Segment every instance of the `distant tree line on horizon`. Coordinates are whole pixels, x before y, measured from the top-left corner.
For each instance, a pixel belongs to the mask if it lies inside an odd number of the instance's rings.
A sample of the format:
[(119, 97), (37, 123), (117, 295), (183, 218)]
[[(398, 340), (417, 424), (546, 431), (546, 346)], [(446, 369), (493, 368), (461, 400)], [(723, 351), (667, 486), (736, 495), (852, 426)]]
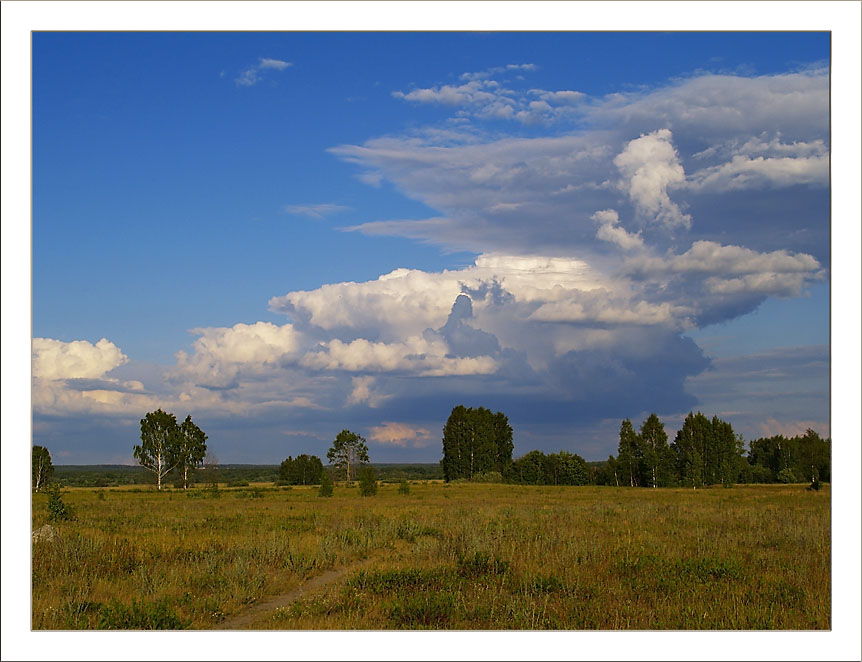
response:
[(32, 446), (32, 486), (38, 492), (52, 480), (67, 486), (114, 486), (155, 482), (160, 490), (163, 478), (175, 475), (174, 486), (186, 488), (202, 477), (211, 485), (221, 481), (234, 486), (256, 482), (274, 482), (284, 485), (320, 485), (326, 477), (350, 481), (359, 469), (365, 484), (410, 479), (443, 479), (447, 482), (500, 482), (531, 485), (607, 485), (637, 487), (696, 487), (753, 483), (809, 483), (815, 487), (831, 480), (831, 439), (823, 439), (812, 429), (793, 437), (778, 435), (752, 440), (746, 455), (745, 443), (728, 422), (690, 411), (671, 444), (659, 417), (652, 413), (636, 431), (629, 418), (621, 421), (617, 454), (602, 462), (587, 462), (578, 454), (563, 450), (548, 454), (535, 449), (513, 460), (513, 430), (505, 414), (481, 407), (471, 408), (456, 405), (443, 428), (443, 457), (438, 466), (418, 464), (370, 464), (365, 438), (347, 430), (340, 431), (327, 455), (328, 467), (315, 455), (288, 456), (280, 465), (223, 465), (206, 449), (206, 434), (192, 422), (190, 415), (179, 425), (174, 415), (158, 410), (141, 419), (141, 444), (133, 448), (141, 467), (103, 466), (53, 467), (48, 449), (37, 445)]

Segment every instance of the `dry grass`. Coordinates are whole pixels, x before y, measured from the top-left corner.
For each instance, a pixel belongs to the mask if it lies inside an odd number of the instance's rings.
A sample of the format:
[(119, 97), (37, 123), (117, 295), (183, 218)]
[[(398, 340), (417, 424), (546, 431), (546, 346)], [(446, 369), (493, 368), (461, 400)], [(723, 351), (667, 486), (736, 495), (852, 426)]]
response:
[[(830, 538), (829, 489), (809, 493), (803, 486), (758, 486), (690, 491), (587, 487), (550, 487), (413, 483), (408, 496), (397, 494), (397, 485), (382, 485), (377, 497), (361, 498), (357, 488), (337, 488), (334, 498), (318, 498), (313, 488), (221, 490), (219, 498), (192, 498), (183, 493), (100, 489), (69, 490), (63, 498), (75, 507), (78, 520), (57, 525), (63, 541), (36, 545), (33, 551), (33, 629), (217, 627), (223, 619), (266, 597), (290, 591), (324, 570), (371, 558), (337, 583), (258, 619), (253, 629), (384, 629), (407, 628), (488, 629), (828, 629), (830, 625)], [(33, 527), (46, 523), (44, 497), (33, 496)]]

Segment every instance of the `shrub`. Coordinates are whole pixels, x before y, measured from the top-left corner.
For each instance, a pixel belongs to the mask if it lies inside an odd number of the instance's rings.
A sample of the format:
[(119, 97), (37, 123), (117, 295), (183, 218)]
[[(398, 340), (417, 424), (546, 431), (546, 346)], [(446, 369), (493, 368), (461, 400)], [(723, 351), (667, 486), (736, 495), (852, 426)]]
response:
[(502, 483), (504, 482), (502, 474), (497, 471), (488, 471), (490, 472), (479, 473), (473, 476), (472, 482), (483, 483)]
[(245, 487), (249, 486), (249, 482), (244, 480), (236, 479), (237, 480), (232, 480), (227, 483), (227, 487)]
[(325, 497), (332, 497), (334, 489), (333, 488), (333, 482), (331, 477), (328, 472), (324, 472), (321, 477), (321, 484), (318, 492), (318, 496)]
[(71, 505), (65, 504), (62, 499), (59, 484), (53, 482), (46, 490), (49, 496), (47, 504), (48, 518), (51, 521), (63, 521), (75, 519), (75, 515), (74, 510)]
[(799, 479), (791, 468), (786, 468), (778, 472), (777, 478), (778, 482), (786, 484), (799, 482)]
[(114, 600), (109, 604), (101, 607), (97, 629), (149, 630), (169, 630), (184, 629), (190, 626), (190, 621), (184, 621), (163, 601), (159, 601), (150, 603), (138, 602), (133, 597), (132, 604), (128, 606)]
[(402, 495), (408, 495), (410, 492), (410, 488), (407, 480), (401, 480), (398, 489), (398, 493)]
[(359, 472), (359, 483), (360, 491), (362, 496), (372, 496), (377, 494), (378, 486), (374, 469), (370, 466), (363, 466)]

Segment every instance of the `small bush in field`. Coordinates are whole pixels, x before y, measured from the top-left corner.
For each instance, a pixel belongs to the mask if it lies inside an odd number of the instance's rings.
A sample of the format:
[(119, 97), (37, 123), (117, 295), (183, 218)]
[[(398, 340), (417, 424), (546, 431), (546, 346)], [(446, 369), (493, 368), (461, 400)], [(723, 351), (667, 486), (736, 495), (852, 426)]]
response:
[(329, 474), (324, 471), (321, 478), (321, 484), (319, 489), (318, 496), (325, 497), (332, 497), (334, 489), (333, 486), (333, 482)]
[(51, 521), (66, 521), (75, 519), (74, 509), (69, 505), (63, 502), (59, 484), (53, 482), (46, 490), (49, 496), (47, 504), (48, 518)]
[(398, 489), (398, 493), (402, 495), (408, 495), (410, 492), (410, 488), (407, 480), (401, 480)]
[(372, 466), (363, 466), (359, 472), (359, 482), (360, 492), (362, 496), (372, 496), (377, 494), (378, 486), (376, 478), (376, 474)]

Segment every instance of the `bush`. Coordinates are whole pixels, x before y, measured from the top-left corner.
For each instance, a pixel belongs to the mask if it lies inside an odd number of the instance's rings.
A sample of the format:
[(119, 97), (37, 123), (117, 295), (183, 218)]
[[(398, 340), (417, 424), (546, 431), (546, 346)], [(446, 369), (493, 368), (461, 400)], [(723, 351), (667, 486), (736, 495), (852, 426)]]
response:
[(408, 495), (410, 492), (410, 488), (407, 480), (401, 480), (398, 489), (398, 493), (402, 495)]
[(169, 630), (184, 629), (190, 627), (190, 621), (183, 621), (165, 601), (160, 601), (148, 603), (138, 602), (134, 597), (130, 606), (125, 605), (115, 600), (101, 608), (97, 628), (102, 630), (109, 629), (136, 630)]
[(780, 471), (777, 476), (777, 482), (787, 484), (800, 482), (798, 478), (794, 472), (791, 468), (785, 468)]
[(479, 473), (473, 476), (472, 482), (483, 483), (502, 483), (504, 482), (502, 474), (496, 471), (488, 471), (490, 472)]
[(321, 484), (318, 492), (318, 496), (325, 497), (332, 497), (334, 489), (333, 488), (333, 482), (331, 477), (328, 472), (324, 471), (321, 477)]
[(51, 521), (65, 521), (75, 519), (75, 515), (74, 510), (71, 505), (65, 504), (62, 499), (59, 484), (53, 483), (46, 488), (49, 498), (47, 503), (48, 519)]
[(249, 482), (244, 480), (237, 479), (231, 480), (227, 482), (227, 487), (245, 487), (249, 486)]
[(359, 483), (360, 491), (362, 496), (372, 496), (377, 494), (378, 486), (374, 469), (370, 466), (363, 466), (359, 472)]

